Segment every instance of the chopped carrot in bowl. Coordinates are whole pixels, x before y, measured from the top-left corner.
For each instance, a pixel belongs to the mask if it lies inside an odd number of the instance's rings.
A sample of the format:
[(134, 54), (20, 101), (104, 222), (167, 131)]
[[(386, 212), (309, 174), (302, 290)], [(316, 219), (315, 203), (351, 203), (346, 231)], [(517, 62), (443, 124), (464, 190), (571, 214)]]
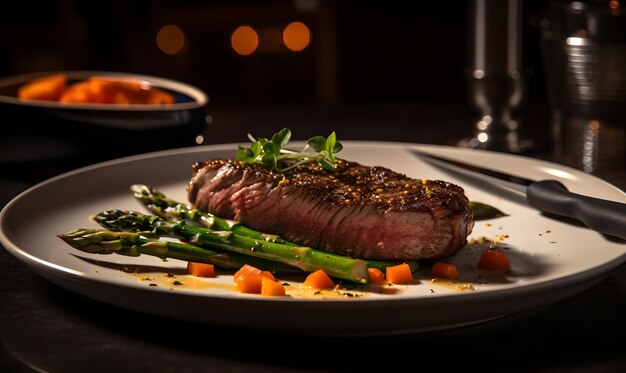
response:
[(67, 78), (66, 74), (61, 73), (34, 79), (18, 88), (18, 98), (26, 100), (34, 100), (57, 101), (66, 89), (67, 85)]
[(124, 78), (93, 76), (69, 85), (66, 74), (61, 73), (32, 80), (18, 88), (18, 98), (28, 100), (38, 100), (57, 101), (61, 103), (88, 103), (125, 105), (146, 104), (152, 105), (171, 104), (175, 103), (175, 97), (163, 89), (155, 87), (144, 81)]

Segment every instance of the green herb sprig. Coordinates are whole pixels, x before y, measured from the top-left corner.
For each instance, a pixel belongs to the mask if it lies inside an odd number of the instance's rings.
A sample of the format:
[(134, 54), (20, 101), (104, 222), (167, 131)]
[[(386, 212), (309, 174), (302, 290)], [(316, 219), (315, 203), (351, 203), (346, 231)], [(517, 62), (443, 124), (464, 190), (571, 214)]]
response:
[[(236, 155), (236, 160), (252, 164), (258, 163), (262, 164), (265, 168), (279, 172), (284, 172), (307, 162), (316, 162), (326, 171), (336, 171), (337, 167), (337, 161), (335, 154), (343, 150), (343, 145), (337, 139), (334, 131), (327, 137), (319, 136), (315, 136), (308, 139), (307, 144), (301, 151), (296, 151), (285, 148), (291, 139), (291, 132), (288, 128), (284, 128), (272, 135), (271, 139), (265, 138), (256, 138), (248, 133), (248, 137), (252, 143), (249, 147), (239, 145)], [(314, 152), (307, 151), (311, 148)]]
[(505, 216), (509, 216), (508, 215), (495, 207), (487, 204), (475, 201), (470, 201), (469, 204), (472, 210), (474, 219), (475, 221), (482, 220), (492, 219)]

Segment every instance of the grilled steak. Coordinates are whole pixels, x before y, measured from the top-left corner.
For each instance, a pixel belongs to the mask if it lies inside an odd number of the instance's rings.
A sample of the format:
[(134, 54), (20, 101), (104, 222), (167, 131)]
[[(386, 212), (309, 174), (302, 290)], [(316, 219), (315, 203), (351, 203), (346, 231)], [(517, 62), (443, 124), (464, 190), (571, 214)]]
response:
[(417, 180), (383, 167), (371, 167), (339, 159), (337, 172), (327, 172), (314, 163), (305, 164), (283, 173), (270, 172), (259, 165), (244, 164), (231, 159), (213, 159), (192, 165), (192, 176), (187, 188), (189, 200), (196, 208), (229, 219), (237, 220), (250, 227), (263, 232), (277, 234), (288, 240), (303, 245), (362, 259), (397, 260), (431, 260), (444, 258), (454, 253), (466, 244), (474, 224), (472, 213), (463, 189), (457, 185), (437, 180)]

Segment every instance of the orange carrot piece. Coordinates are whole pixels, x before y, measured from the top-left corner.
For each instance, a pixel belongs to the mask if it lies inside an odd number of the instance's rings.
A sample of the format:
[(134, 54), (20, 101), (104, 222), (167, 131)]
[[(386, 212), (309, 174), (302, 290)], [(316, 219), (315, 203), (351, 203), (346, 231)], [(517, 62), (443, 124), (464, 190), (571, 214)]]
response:
[(336, 286), (332, 279), (328, 276), (326, 272), (321, 269), (319, 269), (310, 273), (305, 279), (303, 284), (312, 288), (321, 290), (326, 289), (330, 289)]
[(206, 263), (192, 262), (187, 262), (187, 272), (193, 276), (200, 277), (216, 277), (215, 269), (213, 264)]
[(251, 265), (245, 264), (234, 274), (233, 278), (235, 287), (239, 292), (259, 294), (262, 292), (262, 280), (265, 278), (276, 282), (276, 280), (272, 273), (268, 271), (263, 271)]
[(410, 267), (407, 263), (402, 263), (392, 266), (386, 267), (386, 277), (388, 281), (394, 284), (400, 284), (409, 283), (413, 281), (413, 276)]
[(285, 286), (280, 283), (267, 277), (262, 277), (261, 296), (286, 296)]
[(257, 268), (247, 264), (245, 264), (235, 273), (233, 278), (235, 287), (239, 292), (246, 293), (252, 293), (259, 294), (261, 293), (262, 281), (263, 276), (261, 275), (261, 271)]
[(18, 88), (18, 97), (27, 100), (39, 100), (58, 101), (64, 103), (100, 103), (129, 105), (134, 104), (175, 104), (175, 97), (164, 89), (151, 86), (143, 81), (120, 78), (94, 76), (67, 86), (67, 74), (60, 73), (32, 80)]
[(95, 103), (114, 103), (114, 97), (118, 94), (120, 90), (126, 83), (117, 82), (113, 80), (96, 78), (93, 77), (85, 81), (88, 86)]
[(379, 269), (377, 268), (370, 267), (368, 268), (368, 272), (369, 278), (371, 283), (377, 284), (381, 284), (385, 283), (385, 276), (383, 272)]
[(93, 76), (88, 80), (93, 92), (97, 95), (104, 98), (104, 102), (118, 104), (171, 104), (175, 102), (174, 97), (163, 89), (154, 87), (149, 84), (137, 80), (109, 78), (107, 77)]
[(121, 78), (93, 76), (85, 80), (73, 84), (67, 88), (59, 98), (59, 102), (72, 103), (100, 103), (125, 105), (140, 104), (170, 104), (175, 103), (175, 98), (165, 90), (151, 86), (141, 81)]
[(486, 269), (499, 270), (504, 270), (509, 268), (510, 264), (508, 258), (505, 253), (499, 250), (495, 249), (486, 249), (482, 254), (477, 265), (478, 268)]
[(58, 101), (62, 103), (98, 103), (99, 101), (98, 97), (93, 93), (89, 85), (86, 81), (82, 81), (73, 84), (68, 87), (62, 94), (59, 98)]
[(276, 279), (272, 273), (268, 271), (261, 271), (261, 276), (265, 278), (272, 279), (270, 280), (276, 281)]
[(260, 274), (261, 272), (261, 270), (255, 267), (248, 264), (244, 264), (235, 274), (235, 277), (237, 277), (237, 274), (244, 274), (249, 273)]
[(58, 100), (66, 88), (67, 82), (67, 78), (66, 74), (61, 73), (35, 79), (25, 84), (18, 88), (18, 98), (28, 100), (41, 100), (54, 101)]
[(432, 266), (431, 273), (433, 277), (446, 278), (453, 279), (459, 276), (457, 266), (451, 263), (441, 262), (437, 262)]

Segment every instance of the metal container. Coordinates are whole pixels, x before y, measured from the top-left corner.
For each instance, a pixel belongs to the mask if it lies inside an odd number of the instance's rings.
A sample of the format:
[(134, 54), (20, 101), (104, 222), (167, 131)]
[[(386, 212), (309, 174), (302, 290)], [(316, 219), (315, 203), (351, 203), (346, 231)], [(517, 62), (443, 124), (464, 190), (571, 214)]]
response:
[(626, 184), (626, 10), (618, 1), (594, 2), (551, 1), (542, 22), (541, 45), (546, 81), (552, 112), (552, 127), (555, 161), (578, 168), (621, 185)]

